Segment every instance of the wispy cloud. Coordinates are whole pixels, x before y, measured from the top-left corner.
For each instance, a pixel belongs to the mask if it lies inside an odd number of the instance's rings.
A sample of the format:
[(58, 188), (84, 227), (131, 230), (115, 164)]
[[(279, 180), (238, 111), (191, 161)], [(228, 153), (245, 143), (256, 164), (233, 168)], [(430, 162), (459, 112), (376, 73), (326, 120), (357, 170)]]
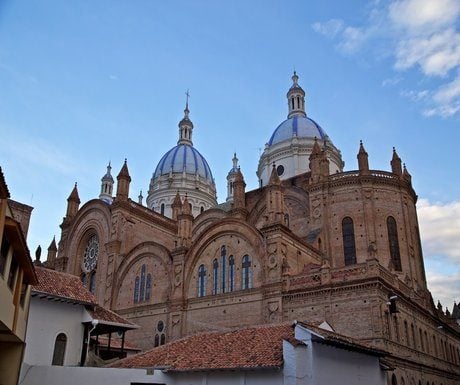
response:
[[(391, 55), (394, 60), (394, 69), (399, 73), (412, 69), (417, 69), (422, 76), (437, 79), (440, 83), (437, 88), (430, 90), (430, 98), (410, 99), (416, 102), (423, 102), (423, 112), (426, 117), (435, 115), (449, 117), (460, 112), (460, 34), (457, 28), (460, 15), (460, 2), (456, 0), (394, 0), (389, 2), (376, 2), (373, 8), (369, 12), (367, 20), (360, 26), (352, 26), (339, 19), (333, 19), (322, 23), (318, 22), (313, 24), (312, 28), (317, 32), (336, 42), (337, 49), (344, 54), (357, 54), (364, 46), (374, 46), (383, 45), (390, 48)], [(389, 85), (383, 80), (382, 86)], [(414, 90), (414, 95), (420, 91)]]
[(432, 203), (425, 199), (420, 199), (417, 205), (425, 261), (430, 267), (427, 271), (427, 278), (429, 287), (435, 300), (439, 300), (445, 305), (451, 306), (454, 301), (460, 301), (460, 272), (458, 267), (460, 264), (460, 201), (455, 201), (448, 203)]
[(41, 138), (28, 136), (26, 137), (1, 129), (2, 133), (2, 140), (4, 144), (4, 156), (14, 160), (14, 163), (18, 165), (18, 169), (23, 171), (29, 169), (36, 170), (38, 166), (44, 172), (49, 171), (63, 175), (75, 175), (78, 169), (78, 165), (73, 161), (69, 155), (61, 150), (52, 143)]

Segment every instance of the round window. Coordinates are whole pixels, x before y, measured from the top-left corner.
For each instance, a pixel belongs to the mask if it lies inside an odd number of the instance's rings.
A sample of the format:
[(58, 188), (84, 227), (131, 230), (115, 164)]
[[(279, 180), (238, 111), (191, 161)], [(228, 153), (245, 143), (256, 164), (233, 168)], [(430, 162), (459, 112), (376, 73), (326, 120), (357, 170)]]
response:
[(164, 330), (164, 325), (163, 321), (160, 320), (157, 324), (157, 329), (160, 333), (161, 332)]
[(284, 171), (284, 166), (282, 165), (278, 165), (277, 168), (277, 172), (278, 176), (279, 176), (283, 175)]

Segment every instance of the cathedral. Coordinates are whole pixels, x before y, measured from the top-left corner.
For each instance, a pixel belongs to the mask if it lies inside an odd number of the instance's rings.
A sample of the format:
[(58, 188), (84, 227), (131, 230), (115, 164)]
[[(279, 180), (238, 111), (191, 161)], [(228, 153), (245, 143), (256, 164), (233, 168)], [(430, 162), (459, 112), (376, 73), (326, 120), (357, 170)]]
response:
[(380, 365), (388, 371), (388, 384), (435, 385), (460, 384), (460, 329), (449, 313), (434, 304), (427, 286), (416, 208), (417, 195), (412, 186), (411, 176), (394, 149), (391, 155), (391, 171), (371, 170), (363, 143), (357, 145), (357, 170), (345, 171), (341, 153), (321, 126), (306, 114), (305, 95), (295, 71), (287, 94), (288, 116), (271, 134), (260, 157), (257, 173), (260, 187), (248, 192), (235, 154), (227, 178), (226, 202), (218, 203), (212, 169), (202, 154), (193, 145), (193, 126), (187, 102), (179, 128), (178, 144), (163, 155), (152, 175), (145, 204), (142, 197), (130, 199), (130, 176), (126, 159), (114, 182), (110, 163), (102, 179), (100, 196), (81, 205), (76, 184), (70, 194), (58, 244), (53, 240), (48, 250), (46, 267), (78, 275), (101, 304), (140, 326), (127, 336), (130, 342), (145, 350), (200, 331), (221, 330), (296, 320), (326, 325), (339, 334), (351, 337), (387, 353)]

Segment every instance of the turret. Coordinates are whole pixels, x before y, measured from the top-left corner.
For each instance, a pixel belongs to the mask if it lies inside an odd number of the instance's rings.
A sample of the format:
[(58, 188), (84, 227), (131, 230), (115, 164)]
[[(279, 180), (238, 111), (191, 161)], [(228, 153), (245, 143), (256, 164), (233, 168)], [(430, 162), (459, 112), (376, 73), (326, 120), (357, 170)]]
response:
[(246, 184), (243, 176), (240, 169), (238, 167), (233, 183), (234, 187), (233, 192), (233, 208), (232, 206), (234, 212), (241, 215), (245, 218), (246, 212), (246, 199), (245, 190)]
[(77, 213), (79, 208), (80, 201), (77, 187), (77, 183), (76, 182), (72, 191), (67, 200), (68, 204), (67, 205), (67, 210), (65, 219), (68, 220), (72, 219)]
[(193, 145), (192, 140), (193, 124), (189, 117), (189, 113), (190, 113), (188, 106), (189, 92), (188, 94), (188, 90), (186, 94), (187, 97), (186, 102), (186, 106), (184, 110), (184, 117), (179, 123), (179, 137), (178, 144), (186, 144)]
[(320, 173), (321, 167), (321, 150), (318, 142), (316, 137), (315, 137), (313, 146), (312, 151), (309, 158), (309, 167), (311, 172), (311, 176), (310, 179), (312, 183), (315, 183), (319, 181), (321, 172)]
[(173, 202), (171, 206), (172, 208), (172, 218), (173, 220), (177, 220), (182, 208), (182, 204), (178, 190), (177, 192)]
[(53, 239), (50, 244), (48, 248), (48, 251), (46, 265), (49, 268), (54, 268), (56, 258), (57, 254), (57, 248), (55, 238), (54, 236)]
[(411, 176), (408, 171), (404, 162), (403, 167), (403, 171), (402, 175), (403, 179), (407, 181), (409, 183), (411, 183)]
[(393, 148), (393, 154), (391, 162), (390, 161), (392, 172), (395, 174), (399, 176), (402, 176), (402, 166), (401, 159), (398, 155), (394, 147)]
[(227, 176), (227, 196), (226, 200), (227, 202), (231, 202), (233, 201), (234, 193), (234, 183), (236, 176), (238, 172), (238, 158), (236, 157), (236, 153), (234, 153), (234, 157), (232, 159), (233, 165), (229, 172)]
[(266, 205), (268, 213), (268, 218), (269, 224), (280, 223), (284, 223), (284, 194), (280, 179), (277, 173), (275, 164), (273, 164), (271, 175), (268, 184), (266, 188)]
[(293, 83), (287, 94), (288, 104), (289, 109), (288, 118), (295, 116), (301, 116), (306, 117), (305, 106), (305, 93), (303, 89), (298, 85), (298, 81), (299, 77), (297, 75), (295, 71), (292, 77)]
[(127, 160), (125, 159), (124, 163), (117, 177), (117, 188), (116, 199), (120, 201), (127, 201), (129, 196), (129, 186), (131, 181), (131, 177), (130, 177), (127, 165)]
[(364, 148), (362, 141), (360, 141), (360, 146), (359, 151), (357, 155), (358, 162), (358, 166), (360, 174), (368, 174), (369, 172), (368, 154)]
[(178, 234), (179, 242), (180, 246), (185, 247), (189, 247), (191, 243), (193, 216), (191, 213), (191, 206), (186, 195), (181, 207), (180, 213), (178, 216)]
[(113, 199), (112, 197), (114, 180), (111, 174), (111, 166), (110, 161), (107, 166), (107, 170), (106, 174), (102, 177), (101, 182), (101, 191), (99, 196), (99, 200), (100, 199), (110, 204), (112, 203)]

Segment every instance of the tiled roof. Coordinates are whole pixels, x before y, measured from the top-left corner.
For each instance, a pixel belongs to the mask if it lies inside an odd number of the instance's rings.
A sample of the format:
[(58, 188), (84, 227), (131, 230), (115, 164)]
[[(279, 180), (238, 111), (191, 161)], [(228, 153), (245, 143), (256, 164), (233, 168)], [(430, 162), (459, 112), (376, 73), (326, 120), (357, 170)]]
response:
[(171, 371), (226, 370), (240, 369), (244, 370), (259, 369), (281, 368), (283, 364), (283, 340), (289, 340), (293, 338), (293, 327), (291, 322), (277, 325), (268, 325), (228, 332), (220, 332), (202, 333), (186, 337), (151, 350), (119, 361), (111, 365), (112, 367), (129, 368), (160, 367)]
[(92, 319), (97, 320), (101, 323), (112, 325), (126, 326), (130, 328), (137, 327), (133, 324), (122, 317), (118, 315), (114, 312), (97, 305), (92, 309), (88, 310), (88, 312), (92, 318)]
[(38, 284), (32, 287), (32, 291), (33, 295), (44, 294), (72, 302), (96, 305), (96, 299), (83, 285), (78, 276), (76, 276), (41, 267), (35, 267), (38, 280)]
[[(122, 341), (120, 338), (115, 338), (111, 337), (110, 345), (111, 349), (121, 349), (121, 345)], [(124, 350), (135, 351), (141, 351), (142, 349), (126, 341), (124, 343)], [(108, 345), (108, 337), (99, 336), (97, 340), (100, 347), (102, 347), (106, 348)], [(97, 339), (94, 337), (92, 337), (92, 340), (94, 341)]]

